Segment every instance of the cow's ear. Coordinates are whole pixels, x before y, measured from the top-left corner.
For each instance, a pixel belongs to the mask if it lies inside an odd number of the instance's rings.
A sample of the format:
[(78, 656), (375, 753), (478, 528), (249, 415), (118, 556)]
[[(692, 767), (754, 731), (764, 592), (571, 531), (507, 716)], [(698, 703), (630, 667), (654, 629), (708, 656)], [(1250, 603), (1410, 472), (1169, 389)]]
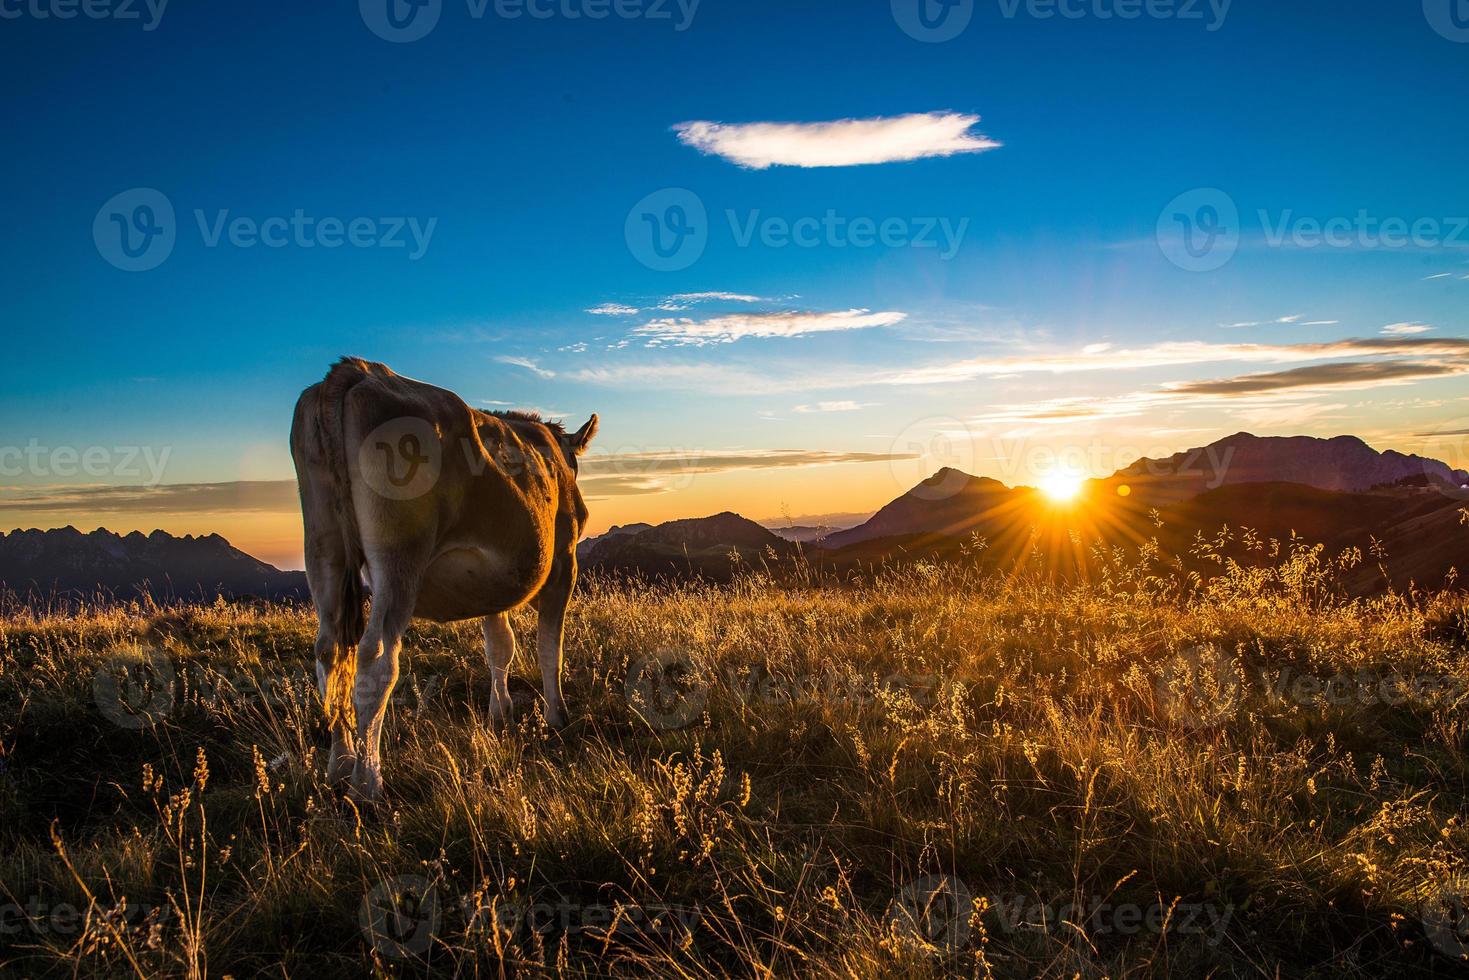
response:
[(599, 417), (594, 413), (587, 422), (569, 440), (574, 455), (580, 456), (586, 452), (591, 442), (597, 433), (599, 425)]

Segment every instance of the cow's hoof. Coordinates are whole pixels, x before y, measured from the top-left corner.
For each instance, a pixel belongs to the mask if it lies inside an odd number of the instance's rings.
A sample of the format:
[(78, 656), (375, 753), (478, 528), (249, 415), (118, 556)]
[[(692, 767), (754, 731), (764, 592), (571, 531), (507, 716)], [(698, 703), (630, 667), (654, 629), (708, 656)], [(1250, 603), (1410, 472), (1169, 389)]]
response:
[(352, 755), (339, 755), (333, 754), (328, 762), (326, 775), (329, 783), (334, 786), (343, 786), (351, 783), (357, 764), (357, 758)]
[(375, 804), (381, 800), (383, 791), (383, 782), (380, 772), (365, 768), (359, 763), (353, 772), (349, 788), (355, 799)]

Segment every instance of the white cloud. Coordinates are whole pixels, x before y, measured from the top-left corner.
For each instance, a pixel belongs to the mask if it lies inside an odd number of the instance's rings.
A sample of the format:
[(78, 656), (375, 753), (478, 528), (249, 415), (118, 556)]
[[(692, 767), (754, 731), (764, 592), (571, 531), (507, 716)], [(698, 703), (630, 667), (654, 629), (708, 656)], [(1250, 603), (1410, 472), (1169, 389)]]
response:
[(757, 303), (766, 301), (761, 297), (737, 293), (716, 291), (676, 294), (669, 297), (667, 302), (684, 303), (694, 303), (706, 301), (718, 301), (748, 303)]
[(1425, 324), (1404, 322), (1392, 324), (1383, 327), (1380, 332), (1383, 336), (1409, 336), (1426, 333), (1432, 331), (1433, 327)]
[(980, 120), (976, 115), (947, 112), (930, 112), (898, 116), (811, 123), (784, 123), (766, 122), (739, 124), (698, 121), (682, 123), (673, 127), (682, 142), (706, 154), (718, 156), (749, 169), (764, 169), (774, 165), (805, 167), (833, 167), (888, 163), (989, 150), (1002, 145), (971, 130)]
[(719, 302), (752, 304), (771, 301), (762, 297), (725, 291), (705, 291), (676, 294), (661, 300), (649, 307), (637, 307), (615, 302), (605, 303), (585, 311), (589, 314), (611, 316), (633, 316), (648, 310), (654, 309), (665, 312), (678, 312), (686, 310), (699, 303), (708, 302)]
[(836, 401), (820, 401), (814, 405), (804, 404), (794, 406), (793, 411), (804, 414), (857, 411), (867, 407), (871, 407), (874, 403), (862, 403), (852, 400), (838, 400)]
[(899, 312), (872, 312), (864, 308), (837, 312), (811, 312), (795, 311), (725, 315), (702, 320), (687, 318), (668, 318), (656, 319), (635, 329), (635, 333), (649, 338), (649, 344), (701, 345), (720, 343), (728, 343), (747, 338), (794, 338), (816, 333), (875, 328), (895, 325), (905, 319), (906, 314)]
[(524, 357), (504, 355), (493, 358), (499, 363), (523, 368), (543, 378), (555, 378), (555, 372), (540, 367), (535, 361)]
[(1248, 328), (1269, 325), (1289, 325), (1312, 326), (1337, 325), (1339, 320), (1320, 320), (1302, 321), (1300, 314), (1279, 317), (1269, 321), (1249, 321), (1220, 325), (1226, 328)]

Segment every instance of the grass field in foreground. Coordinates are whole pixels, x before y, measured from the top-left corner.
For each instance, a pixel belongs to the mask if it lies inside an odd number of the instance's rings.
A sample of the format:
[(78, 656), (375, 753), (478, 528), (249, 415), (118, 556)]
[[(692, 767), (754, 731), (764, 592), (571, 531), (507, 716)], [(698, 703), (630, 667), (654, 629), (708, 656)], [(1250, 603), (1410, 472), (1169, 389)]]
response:
[(1090, 584), (1056, 585), (1024, 570), (1007, 579), (925, 564), (839, 585), (751, 569), (727, 587), (586, 582), (570, 618), (566, 647), (571, 729), (553, 734), (538, 719), (531, 613), (518, 614), (517, 726), (488, 726), (489, 681), (476, 625), (414, 625), (385, 741), (386, 802), (361, 809), (323, 783), (325, 744), (310, 661), (315, 618), (303, 610), (222, 606), (171, 612), (134, 607), (54, 616), (11, 612), (0, 625), (0, 975), (251, 976), (596, 974), (790, 976), (1307, 976), (1455, 975), (1469, 946), (1463, 911), (1469, 764), (1463, 598), (1441, 594), (1344, 600), (1330, 588), (1335, 566), (1313, 550), (1287, 547), (1268, 570), (1224, 566), (1211, 581), (1179, 584), (1161, 560), (1106, 565)]

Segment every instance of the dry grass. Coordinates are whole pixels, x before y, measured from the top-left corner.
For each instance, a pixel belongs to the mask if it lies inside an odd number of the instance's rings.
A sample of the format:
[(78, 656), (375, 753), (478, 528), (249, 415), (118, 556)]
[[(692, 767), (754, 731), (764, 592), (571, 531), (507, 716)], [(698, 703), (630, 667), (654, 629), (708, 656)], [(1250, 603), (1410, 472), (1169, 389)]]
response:
[[(314, 617), (291, 609), (98, 610), (68, 617), (12, 614), (0, 623), (0, 904), (0, 971), (16, 975), (253, 976), (585, 974), (807, 976), (1453, 975), (1461, 930), (1439, 898), (1457, 894), (1466, 851), (1465, 653), (1461, 601), (1445, 595), (1342, 599), (1318, 553), (1289, 547), (1268, 572), (1228, 565), (1209, 583), (1177, 585), (1164, 562), (1108, 563), (1089, 585), (1055, 585), (1029, 573), (1002, 580), (961, 567), (919, 566), (840, 586), (752, 570), (724, 588), (588, 582), (569, 622), (567, 695), (576, 721), (559, 736), (539, 724), (532, 657), (517, 662), (518, 727), (488, 727), (488, 676), (474, 626), (415, 626), (386, 740), (387, 804), (362, 812), (322, 782), (325, 748), (309, 663)], [(152, 688), (119, 695), (153, 711), (135, 722), (114, 703), (117, 653), (155, 648)], [(628, 676), (672, 687), (647, 701)], [(515, 619), (523, 650), (532, 637), (529, 615)]]

